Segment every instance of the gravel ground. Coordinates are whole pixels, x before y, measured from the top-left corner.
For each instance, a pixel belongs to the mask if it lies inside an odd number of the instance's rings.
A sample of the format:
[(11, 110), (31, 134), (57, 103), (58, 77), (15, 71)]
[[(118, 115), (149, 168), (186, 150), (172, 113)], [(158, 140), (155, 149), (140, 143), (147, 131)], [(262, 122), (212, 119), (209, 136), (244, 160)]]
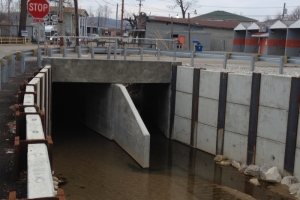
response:
[(9, 82), (1, 85), (0, 98), (0, 199), (7, 199), (10, 191), (17, 191), (17, 198), (26, 197), (27, 195), (27, 186), (26, 179), (22, 178), (18, 181), (13, 181), (13, 145), (15, 134), (15, 127), (13, 123), (15, 119), (14, 111), (12, 106), (17, 103), (17, 91), (18, 93), (20, 83), (24, 81), (27, 76), (33, 75), (36, 66), (36, 62), (30, 61), (26, 63), (26, 74), (20, 74), (20, 66), (18, 61), (16, 64), (16, 78), (9, 78)]

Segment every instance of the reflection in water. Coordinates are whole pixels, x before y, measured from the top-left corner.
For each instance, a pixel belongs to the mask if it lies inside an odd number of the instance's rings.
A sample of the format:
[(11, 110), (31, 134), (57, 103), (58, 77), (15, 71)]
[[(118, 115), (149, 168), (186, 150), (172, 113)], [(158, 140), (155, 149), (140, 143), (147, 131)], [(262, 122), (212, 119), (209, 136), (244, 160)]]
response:
[(113, 141), (108, 140), (100, 135), (85, 127), (77, 123), (69, 123), (58, 116), (54, 116), (53, 129), (54, 151), (54, 165), (55, 175), (66, 180), (66, 184), (61, 186), (64, 190), (68, 200), (109, 199), (210, 199), (252, 199), (247, 195), (236, 191), (230, 188), (249, 194), (259, 199), (285, 199), (273, 193), (266, 189), (266, 185), (255, 187), (246, 181), (250, 179), (231, 167), (222, 167), (214, 163), (213, 156), (186, 146), (177, 142), (166, 139), (161, 132), (156, 129), (150, 128), (151, 140), (150, 169), (143, 169), (126, 153)]

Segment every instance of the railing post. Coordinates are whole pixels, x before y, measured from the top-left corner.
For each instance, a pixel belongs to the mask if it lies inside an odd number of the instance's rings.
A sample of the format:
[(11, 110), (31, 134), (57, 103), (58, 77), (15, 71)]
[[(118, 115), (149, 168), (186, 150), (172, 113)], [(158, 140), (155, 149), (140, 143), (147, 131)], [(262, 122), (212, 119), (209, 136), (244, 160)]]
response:
[(81, 58), (81, 46), (78, 46), (78, 58)]
[(282, 56), (279, 58), (280, 60), (279, 64), (280, 62), (279, 70), (279, 74), (283, 74), (284, 72), (284, 57)]
[(42, 49), (38, 48), (37, 57), (37, 69), (41, 68), (41, 50)]
[(66, 57), (66, 47), (63, 47), (63, 57)]
[(141, 46), (140, 51), (140, 60), (143, 61), (143, 48)]
[(191, 67), (194, 67), (194, 51), (190, 51), (191, 53)]
[(25, 53), (22, 52), (21, 55), (20, 68), (21, 74), (24, 74), (25, 72)]
[(8, 62), (7, 64), (7, 59), (3, 58), (2, 61), (2, 70), (1, 68), (2, 74), (2, 81), (0, 82), (4, 83), (8, 83), (8, 64), (7, 66)]
[(115, 38), (115, 42), (114, 53), (114, 60), (116, 60), (117, 46), (117, 38)]
[(10, 76), (11, 78), (15, 77), (15, 67), (16, 55), (12, 54), (10, 58)]
[(125, 47), (124, 50), (124, 60), (128, 59), (127, 58), (127, 47)]
[(251, 71), (252, 73), (255, 69), (255, 58), (256, 60), (255, 55), (252, 55), (251, 58)]
[(177, 51), (176, 47), (174, 51), (173, 61), (176, 61)]
[(223, 65), (223, 69), (226, 69), (227, 65), (228, 55), (228, 53), (224, 53)]
[(110, 60), (111, 52), (111, 46), (108, 47), (107, 60)]
[(52, 57), (52, 48), (48, 48), (48, 57)]
[(157, 60), (160, 61), (160, 48), (158, 48), (157, 51)]
[(94, 59), (94, 46), (92, 44), (91, 49), (91, 59)]

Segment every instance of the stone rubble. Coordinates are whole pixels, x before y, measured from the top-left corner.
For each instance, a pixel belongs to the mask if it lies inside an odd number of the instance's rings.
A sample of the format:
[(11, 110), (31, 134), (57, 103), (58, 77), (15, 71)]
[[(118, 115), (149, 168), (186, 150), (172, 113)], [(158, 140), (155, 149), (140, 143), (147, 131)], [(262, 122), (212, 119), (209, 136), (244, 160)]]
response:
[(257, 165), (249, 165), (244, 172), (245, 175), (248, 175), (253, 176), (259, 178), (260, 167)]
[(217, 155), (214, 159), (214, 161), (219, 162), (224, 161), (222, 160), (227, 160), (228, 159), (227, 156), (221, 155)]
[(256, 186), (260, 185), (260, 184), (257, 178), (252, 178), (251, 180), (250, 178), (250, 183), (251, 183)]
[(294, 183), (296, 184), (292, 184), (289, 188), (290, 195), (291, 194), (298, 194), (298, 192), (300, 188), (300, 183)]
[(223, 160), (220, 162), (218, 162), (216, 163), (224, 166), (228, 166), (231, 165), (232, 161), (233, 160), (226, 159), (228, 160)]
[(291, 176), (287, 176), (285, 177), (281, 180), (281, 184), (284, 184), (288, 186), (289, 188), (292, 184), (297, 183), (298, 183), (297, 179), (295, 178), (297, 177)]
[(242, 168), (241, 167), (241, 166), (240, 162), (233, 160), (232, 159), (232, 163), (231, 163), (233, 167), (237, 168), (238, 169)]
[(279, 172), (278, 173), (278, 169), (277, 167), (273, 167), (271, 168), (264, 174), (266, 178), (266, 181), (271, 182), (279, 182), (277, 183), (281, 182), (282, 178)]

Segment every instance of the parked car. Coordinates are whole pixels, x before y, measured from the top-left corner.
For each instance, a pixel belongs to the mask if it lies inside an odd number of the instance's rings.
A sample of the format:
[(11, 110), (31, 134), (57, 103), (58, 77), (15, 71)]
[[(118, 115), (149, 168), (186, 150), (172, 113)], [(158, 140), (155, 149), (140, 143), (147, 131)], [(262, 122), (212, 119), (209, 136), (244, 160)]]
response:
[(90, 42), (92, 42), (96, 40), (97, 42), (100, 38), (101, 37), (97, 34), (92, 34), (88, 37), (87, 41)]

